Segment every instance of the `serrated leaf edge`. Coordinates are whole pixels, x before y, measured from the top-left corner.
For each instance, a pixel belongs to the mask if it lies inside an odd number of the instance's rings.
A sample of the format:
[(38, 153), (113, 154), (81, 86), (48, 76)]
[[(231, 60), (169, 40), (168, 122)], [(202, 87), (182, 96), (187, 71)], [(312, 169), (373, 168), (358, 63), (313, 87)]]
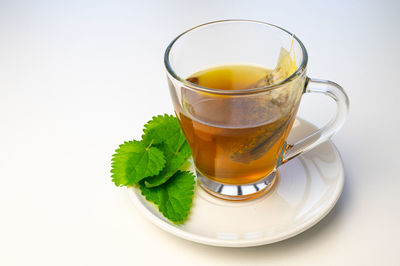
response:
[[(175, 174), (179, 172), (184, 173), (189, 173), (193, 178), (191, 183), (193, 188), (190, 192), (189, 196), (190, 195), (191, 196), (188, 211), (185, 216), (181, 219), (180, 220), (172, 219), (168, 218), (161, 209), (160, 206), (147, 197), (139, 187), (139, 189), (141, 193), (141, 195), (145, 197), (146, 200), (150, 202), (155, 206), (156, 206), (159, 212), (166, 218), (170, 221), (176, 224), (180, 224), (186, 221), (190, 213), (191, 209), (193, 205), (193, 199), (196, 181), (195, 180), (195, 176), (193, 172), (189, 171), (182, 171), (178, 170)], [(149, 188), (145, 187), (148, 189), (152, 189), (153, 188)], [(165, 183), (162, 184), (166, 184), (166, 181)], [(167, 183), (169, 181), (168, 179)], [(156, 188), (158, 187), (153, 187)]]
[(147, 121), (147, 122), (143, 127), (143, 133), (141, 137), (142, 141), (144, 140), (144, 137), (147, 133), (149, 129), (149, 127), (148, 129), (150, 123), (151, 123), (156, 119), (168, 118), (177, 119), (176, 116), (167, 114), (165, 113), (166, 114), (162, 115), (153, 116), (151, 120)]
[[(123, 183), (117, 182), (116, 175), (116, 171), (114, 167), (116, 162), (116, 158), (117, 154), (121, 151), (121, 147), (128, 144), (133, 143), (139, 143), (145, 146), (145, 144), (141, 141), (134, 140), (130, 141), (125, 141), (121, 144), (119, 146), (115, 151), (115, 152), (112, 156), (111, 163), (111, 167), (110, 172), (112, 173), (111, 178), (112, 178), (112, 182), (118, 187), (126, 186), (130, 185), (137, 184), (142, 180), (148, 177), (157, 175), (165, 168), (166, 162), (165, 155), (163, 159), (162, 157), (161, 163), (162, 165), (156, 174), (154, 174), (140, 178), (140, 180), (136, 181), (126, 182), (128, 183)], [(162, 154), (164, 155), (163, 151), (159, 149), (156, 147), (149, 147), (145, 149), (147, 150), (152, 148), (157, 150)], [(148, 161), (147, 164), (149, 163)]]

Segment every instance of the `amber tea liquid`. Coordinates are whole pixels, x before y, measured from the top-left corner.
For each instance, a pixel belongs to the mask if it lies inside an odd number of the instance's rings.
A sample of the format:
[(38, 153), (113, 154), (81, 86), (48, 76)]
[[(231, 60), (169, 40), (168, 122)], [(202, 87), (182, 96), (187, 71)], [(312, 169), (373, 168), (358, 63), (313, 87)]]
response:
[[(273, 91), (262, 93), (232, 96), (212, 94), (183, 88), (181, 98), (183, 109), (179, 103), (174, 103), (180, 123), (192, 151), (193, 157), (197, 170), (207, 177), (218, 182), (226, 184), (247, 184), (258, 181), (274, 171), (285, 148), (285, 140), (294, 121), (298, 105), (293, 105), (293, 97), (299, 97), (290, 94), (290, 90), (282, 91)], [(207, 69), (191, 75), (187, 80), (204, 87), (223, 90), (239, 90), (260, 87), (264, 78), (268, 75), (269, 70), (261, 67), (250, 65), (227, 65), (219, 67)]]

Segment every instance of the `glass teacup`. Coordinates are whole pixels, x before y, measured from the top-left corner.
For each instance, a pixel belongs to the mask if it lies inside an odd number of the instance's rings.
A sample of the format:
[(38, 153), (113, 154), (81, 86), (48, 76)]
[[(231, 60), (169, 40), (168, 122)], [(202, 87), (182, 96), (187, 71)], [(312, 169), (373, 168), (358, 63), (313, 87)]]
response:
[[(193, 28), (176, 37), (164, 53), (170, 91), (176, 114), (192, 152), (198, 180), (206, 191), (220, 198), (232, 200), (246, 200), (262, 195), (271, 189), (277, 177), (278, 166), (329, 139), (344, 123), (348, 110), (349, 103), (346, 94), (340, 86), (330, 81), (310, 79), (306, 76), (307, 54), (305, 47), (296, 36), (281, 28), (267, 23), (247, 20), (223, 20), (204, 24)], [(322, 93), (334, 99), (337, 104), (337, 111), (335, 116), (327, 125), (294, 144), (288, 144), (286, 140), (295, 119), (302, 94), (310, 92)], [(291, 68), (282, 64), (274, 67), (283, 50), (290, 51), (293, 71), (279, 80), (279, 75), (284, 67)]]

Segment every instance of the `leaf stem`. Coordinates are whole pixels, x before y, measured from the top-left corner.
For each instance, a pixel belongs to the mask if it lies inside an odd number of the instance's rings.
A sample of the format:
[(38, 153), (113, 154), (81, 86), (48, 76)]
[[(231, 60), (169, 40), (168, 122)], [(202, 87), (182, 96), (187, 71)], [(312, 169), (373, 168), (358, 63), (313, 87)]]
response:
[(150, 148), (154, 141), (154, 139), (152, 139), (149, 145), (146, 147), (146, 151)]
[(175, 155), (178, 153), (185, 142), (185, 139), (184, 142), (183, 140), (177, 149), (174, 154)]

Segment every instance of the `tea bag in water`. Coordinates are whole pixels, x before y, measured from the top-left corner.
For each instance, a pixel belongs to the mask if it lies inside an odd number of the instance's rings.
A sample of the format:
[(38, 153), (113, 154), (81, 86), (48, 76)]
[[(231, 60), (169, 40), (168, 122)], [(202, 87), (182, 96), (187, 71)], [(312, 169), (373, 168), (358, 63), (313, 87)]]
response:
[[(291, 86), (287, 86), (277, 90), (273, 90), (266, 94), (255, 99), (250, 100), (254, 109), (258, 109), (259, 112), (252, 112), (246, 119), (253, 119), (253, 116), (259, 116), (263, 121), (268, 115), (268, 122), (262, 126), (253, 134), (249, 135), (240, 141), (232, 144), (232, 146), (228, 148), (229, 152), (229, 157), (234, 161), (247, 164), (262, 157), (284, 134), (291, 121), (295, 111), (295, 107), (290, 104), (292, 91)], [(277, 66), (264, 77), (252, 86), (254, 88), (273, 85), (278, 83), (289, 77), (296, 71), (297, 67), (289, 52), (285, 49), (281, 48)]]

